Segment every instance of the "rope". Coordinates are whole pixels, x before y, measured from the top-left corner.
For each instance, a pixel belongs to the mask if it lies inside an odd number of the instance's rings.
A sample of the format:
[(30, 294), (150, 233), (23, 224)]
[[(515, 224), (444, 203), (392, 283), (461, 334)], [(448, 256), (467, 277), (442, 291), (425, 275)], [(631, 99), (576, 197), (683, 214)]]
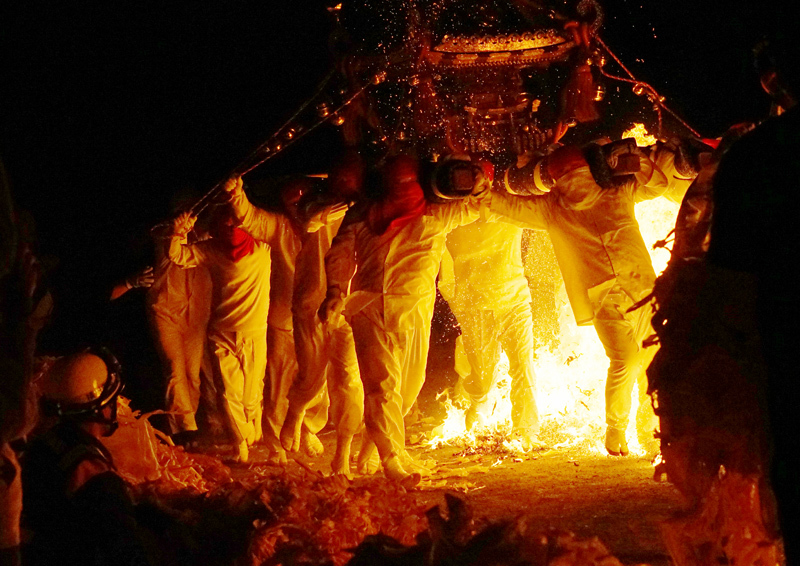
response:
[(676, 113), (665, 104), (665, 97), (661, 95), (649, 84), (637, 79), (634, 75), (600, 37), (596, 35), (594, 39), (617, 64), (631, 78), (627, 78), (609, 74), (598, 66), (602, 75), (610, 79), (628, 83), (634, 85), (633, 90), (638, 95), (645, 94), (654, 105), (654, 109), (658, 115), (658, 121), (659, 137), (661, 136), (662, 126), (663, 123), (662, 110), (666, 111), (674, 118), (685, 128), (698, 138), (703, 137)]
[[(262, 164), (275, 156), (301, 139), (327, 121), (327, 117), (319, 120), (312, 126), (307, 129), (302, 131), (284, 144), (281, 150), (269, 153), (259, 161), (240, 173), (241, 176), (245, 175)], [(330, 114), (336, 114), (350, 104), (368, 88), (373, 84), (371, 82), (363, 86), (354, 94), (334, 110)], [(257, 155), (257, 151), (250, 155)], [(258, 148), (263, 149), (264, 144)]]
[[(253, 158), (259, 156), (280, 134), (289, 125), (316, 99), (333, 76), (336, 70), (331, 70), (318, 87), (314, 94), (302, 104), (298, 110), (277, 130), (273, 133), (267, 141), (261, 144), (248, 155), (233, 171), (240, 176), (247, 174), (301, 139), (327, 121), (328, 117), (322, 118), (309, 128), (300, 132), (284, 144), (280, 150), (271, 152), (244, 170), (239, 170), (242, 166)], [(217, 183), (194, 204), (190, 210), (193, 216), (197, 216), (209, 206), (213, 198), (219, 193), (224, 180)], [(370, 82), (362, 87), (334, 110), (330, 114), (336, 114), (350, 104), (368, 88), (376, 83)]]
[(268, 140), (261, 144), (252, 151), (243, 162), (245, 162), (262, 152), (264, 148), (278, 137), (280, 133), (296, 119), (322, 92), (335, 73), (335, 69), (331, 69), (318, 86), (313, 95), (304, 102), (285, 123), (272, 134)]
[[(283, 125), (278, 129), (264, 142), (255, 148), (242, 162), (246, 162), (260, 153), (289, 125), (317, 98), (331, 80), (335, 73), (335, 69), (331, 69), (318, 85), (313, 95), (305, 101)], [(190, 210), (194, 216), (197, 216), (207, 208), (211, 201), (210, 199), (216, 195), (224, 179), (216, 184), (207, 192), (192, 206)]]

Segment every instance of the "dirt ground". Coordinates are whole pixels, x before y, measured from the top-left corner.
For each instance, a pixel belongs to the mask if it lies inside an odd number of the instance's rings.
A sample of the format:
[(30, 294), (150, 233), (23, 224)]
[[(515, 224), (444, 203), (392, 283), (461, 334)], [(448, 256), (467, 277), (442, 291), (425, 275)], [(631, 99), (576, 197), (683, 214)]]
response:
[[(471, 475), (466, 478), (477, 487), (467, 492), (466, 499), (477, 516), (494, 519), (523, 514), (529, 515), (529, 524), (543, 529), (550, 526), (571, 531), (582, 537), (598, 536), (615, 556), (626, 564), (642, 563), (663, 564), (669, 560), (660, 537), (658, 523), (673, 514), (681, 505), (680, 495), (669, 484), (657, 483), (652, 479), (652, 465), (647, 460), (571, 455), (567, 452), (554, 451), (519, 463), (505, 463), (484, 473)], [(423, 493), (440, 497), (446, 488), (428, 490), (423, 487)], [(437, 460), (447, 455), (440, 449)]]
[[(498, 454), (465, 456), (463, 447), (444, 446), (434, 450), (418, 444), (409, 446), (409, 452), (418, 459), (436, 462), (435, 472), (411, 492), (425, 506), (444, 505), (444, 493), (458, 494), (471, 509), (475, 522), (511, 519), (524, 515), (528, 525), (536, 531), (550, 527), (573, 532), (580, 538), (598, 537), (611, 553), (626, 565), (645, 564), (656, 566), (672, 564), (661, 536), (659, 524), (682, 509), (683, 498), (671, 484), (653, 480), (654, 467), (650, 459), (638, 457), (612, 457), (569, 448), (541, 450), (519, 457)], [(432, 344), (426, 383), (418, 399), (421, 420), (406, 430), (410, 443), (444, 418), (438, 395), (455, 383), (452, 356), (452, 341), (446, 340)], [(304, 467), (328, 474), (335, 445), (335, 434), (326, 428), (319, 436), (325, 446), (325, 454), (315, 459), (299, 456), (289, 462), (289, 469)], [(248, 469), (262, 468), (267, 458), (267, 449), (257, 446), (251, 452), (251, 463), (246, 467), (233, 467), (234, 477), (248, 475)], [(357, 453), (361, 441), (358, 435), (353, 444), (353, 454)], [(356, 476), (355, 483), (369, 482), (369, 478)]]
[[(619, 458), (584, 454), (567, 450), (543, 450), (522, 458), (509, 458), (498, 463), (498, 456), (459, 457), (460, 448), (446, 447), (433, 450), (416, 447), (409, 451), (420, 459), (436, 460), (437, 466), (433, 475), (424, 479), (412, 492), (419, 502), (429, 506), (444, 504), (444, 493), (455, 493), (464, 499), (478, 522), (511, 519), (524, 515), (534, 529), (553, 527), (573, 532), (581, 538), (597, 536), (616, 557), (626, 564), (667, 565), (670, 561), (660, 535), (659, 522), (668, 518), (682, 507), (681, 497), (671, 484), (653, 481), (653, 465), (647, 460), (633, 457)], [(288, 463), (290, 468), (304, 467), (328, 474), (336, 436), (330, 431), (319, 435), (326, 449), (324, 455), (312, 460), (301, 455)], [(247, 467), (234, 467), (234, 476), (246, 477), (250, 469), (263, 466), (268, 452), (262, 446), (251, 451), (251, 461)], [(356, 477), (355, 482), (371, 481), (364, 477)]]

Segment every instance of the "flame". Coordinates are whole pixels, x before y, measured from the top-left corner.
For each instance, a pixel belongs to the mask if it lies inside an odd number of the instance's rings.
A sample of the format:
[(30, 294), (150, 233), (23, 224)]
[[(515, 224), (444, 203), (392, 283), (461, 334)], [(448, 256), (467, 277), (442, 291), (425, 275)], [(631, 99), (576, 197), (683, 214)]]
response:
[[(558, 345), (552, 350), (542, 347), (537, 350), (535, 369), (537, 378), (536, 394), (541, 426), (540, 439), (551, 449), (572, 448), (589, 454), (606, 455), (604, 444), (605, 422), (605, 384), (608, 360), (593, 326), (576, 326), (562, 283), (557, 281), (560, 291), (556, 301), (558, 308)], [(508, 373), (508, 360), (503, 352), (495, 374), (495, 386), (486, 405), (492, 408), (470, 432), (465, 429), (465, 418), (468, 401), (457, 393), (447, 395), (443, 401), (447, 414), (445, 422), (433, 431), (428, 445), (435, 447), (445, 444), (460, 446), (473, 446), (492, 435), (506, 435), (503, 446), (514, 453), (523, 451), (519, 444), (510, 439), (511, 421), (510, 380)], [(663, 247), (653, 249), (654, 244), (663, 240), (675, 225), (679, 204), (661, 198), (637, 203), (635, 212), (642, 236), (650, 253), (655, 272), (661, 274), (669, 259), (669, 251)], [(638, 386), (634, 386), (630, 423), (627, 433), (628, 446), (632, 454), (641, 456), (647, 453), (638, 441), (635, 424), (639, 403)], [(653, 144), (656, 138), (648, 135), (643, 125), (637, 123), (628, 136)]]
[(635, 138), (638, 147), (643, 147), (651, 146), (657, 142), (657, 138), (654, 136), (649, 134), (643, 123), (634, 123), (631, 128), (622, 133), (622, 139), (629, 138)]
[(539, 353), (536, 360), (537, 386), (537, 402), (539, 406), (543, 440), (555, 449), (570, 447), (581, 448), (590, 453), (597, 454), (605, 453), (603, 442), (605, 427), (605, 408), (604, 391), (608, 360), (593, 326), (576, 326), (568, 301), (564, 295), (561, 301), (559, 347), (556, 351)]
[(659, 275), (663, 272), (670, 258), (669, 248), (663, 246), (653, 247), (664, 241), (669, 233), (674, 228), (680, 205), (664, 198), (659, 198), (638, 203), (635, 207), (635, 213), (642, 236), (648, 248), (655, 273)]
[[(661, 274), (666, 266), (670, 258), (669, 250), (663, 246), (654, 246), (665, 239), (674, 227), (680, 205), (663, 198), (640, 202), (636, 204), (635, 212), (642, 236), (647, 245), (656, 274)], [(652, 146), (657, 142), (657, 138), (649, 134), (643, 123), (634, 123), (631, 128), (622, 133), (622, 138), (632, 138), (636, 139), (637, 146), (642, 147)]]

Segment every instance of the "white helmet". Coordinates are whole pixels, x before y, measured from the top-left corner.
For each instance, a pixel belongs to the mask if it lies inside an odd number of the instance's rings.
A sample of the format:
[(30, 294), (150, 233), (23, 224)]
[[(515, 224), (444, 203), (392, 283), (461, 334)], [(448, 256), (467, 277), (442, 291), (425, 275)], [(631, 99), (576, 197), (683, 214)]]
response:
[(90, 349), (80, 353), (63, 357), (56, 361), (44, 378), (41, 403), (44, 414), (51, 416), (68, 417), (79, 417), (89, 420), (96, 420), (103, 408), (115, 401), (122, 388), (121, 369), (118, 361), (107, 349)]

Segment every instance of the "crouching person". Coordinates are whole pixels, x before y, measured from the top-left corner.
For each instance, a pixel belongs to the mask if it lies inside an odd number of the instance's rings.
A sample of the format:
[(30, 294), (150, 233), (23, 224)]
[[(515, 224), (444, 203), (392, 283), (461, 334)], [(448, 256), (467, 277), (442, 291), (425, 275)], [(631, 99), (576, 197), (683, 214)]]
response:
[(23, 503), (23, 523), (34, 534), (23, 555), (24, 563), (34, 565), (146, 565), (163, 563), (155, 553), (155, 545), (147, 544), (148, 536), (135, 519), (135, 507), (126, 483), (116, 472), (111, 455), (100, 440), (111, 435), (117, 426), (116, 413), (117, 398), (122, 388), (119, 364), (107, 351), (89, 351), (59, 359), (45, 377), (42, 389), (42, 416), (55, 419), (54, 426), (30, 442), (22, 463)]

